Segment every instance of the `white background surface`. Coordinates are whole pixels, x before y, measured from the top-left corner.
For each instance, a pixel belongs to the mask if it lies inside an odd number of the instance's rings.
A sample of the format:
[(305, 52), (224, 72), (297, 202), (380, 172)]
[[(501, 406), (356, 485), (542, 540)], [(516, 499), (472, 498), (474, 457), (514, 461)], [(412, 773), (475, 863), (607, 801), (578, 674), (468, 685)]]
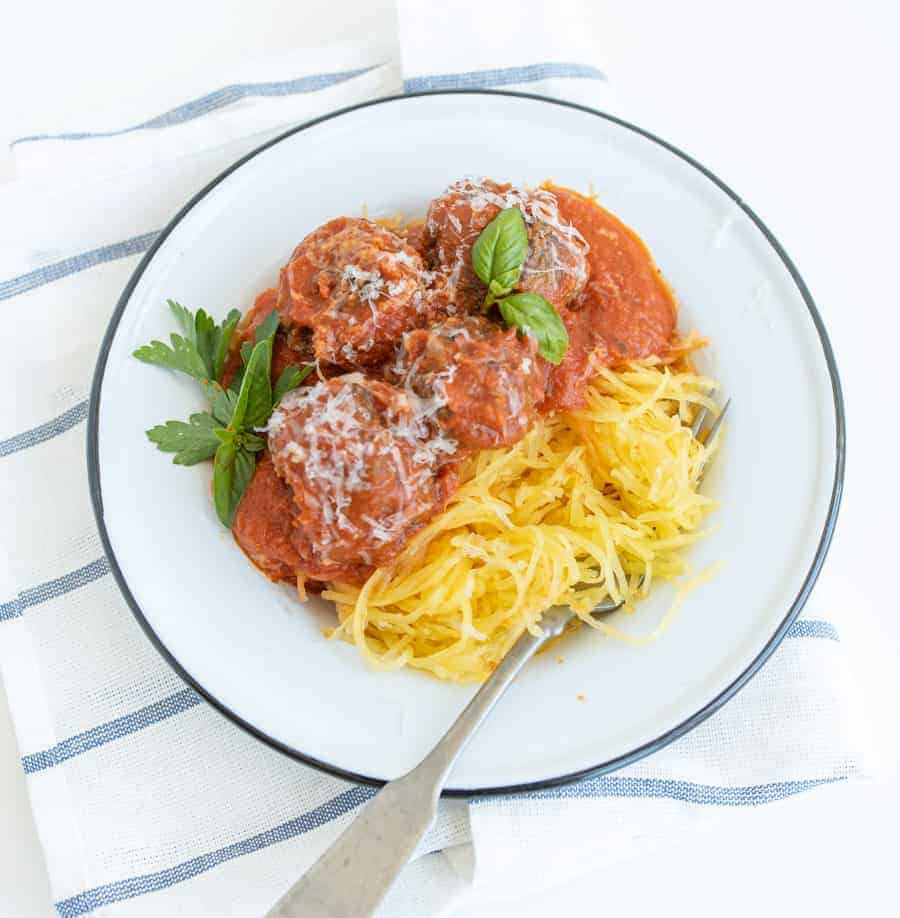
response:
[[(525, 902), (498, 903), (475, 899), (461, 909), (459, 917), (622, 914), (641, 915), (689, 907), (696, 916), (774, 914), (896, 914), (896, 824), (900, 814), (900, 723), (897, 715), (900, 602), (890, 575), (896, 564), (897, 475), (900, 463), (894, 353), (900, 329), (896, 275), (899, 147), (896, 126), (900, 89), (900, 20), (894, 2), (810, 3), (764, 0), (740, 6), (708, 0), (604, 2), (594, 2), (584, 28), (594, 30), (619, 96), (621, 113), (697, 157), (741, 193), (780, 238), (808, 283), (830, 330), (845, 388), (850, 439), (846, 498), (835, 544), (815, 599), (817, 614), (840, 621), (875, 737), (877, 779), (868, 785), (833, 789), (740, 815), (638, 862), (619, 865)], [(86, 0), (76, 5), (19, 0), (4, 13), (5, 46), (0, 57), (0, 139), (54, 127), (55, 113), (101, 105), (110, 93), (139, 95), (156, 80), (189, 75), (199, 64), (366, 35), (393, 35), (393, 13), (388, 0), (294, 0), (160, 2), (143, 7)], [(54, 915), (6, 708), (0, 697), (0, 916)], [(11, 166), (0, 158), (0, 179), (11, 176)]]

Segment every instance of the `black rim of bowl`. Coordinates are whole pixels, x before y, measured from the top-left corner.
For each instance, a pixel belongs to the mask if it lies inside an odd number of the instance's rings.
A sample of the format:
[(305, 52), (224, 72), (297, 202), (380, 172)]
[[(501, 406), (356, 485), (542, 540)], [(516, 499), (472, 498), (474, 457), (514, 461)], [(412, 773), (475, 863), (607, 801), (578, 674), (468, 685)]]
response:
[(101, 490), (98, 442), (100, 401), (104, 374), (110, 347), (133, 290), (159, 248), (188, 212), (234, 171), (266, 149), (306, 129), (360, 109), (434, 95), (489, 95), (524, 99), (574, 109), (614, 123), (644, 137), (677, 156), (719, 187), (753, 221), (784, 264), (807, 306), (821, 344), (832, 385), (836, 427), (835, 472), (828, 512), (816, 552), (801, 588), (773, 635), (740, 676), (697, 712), (653, 740), (625, 754), (592, 767), (538, 781), (512, 785), (470, 789), (444, 789), (444, 797), (468, 797), (535, 792), (614, 771), (659, 750), (696, 727), (729, 701), (758, 671), (775, 650), (805, 604), (819, 574), (833, 535), (841, 499), (845, 462), (845, 418), (842, 391), (832, 347), (813, 298), (791, 259), (764, 223), (727, 184), (690, 156), (653, 134), (619, 118), (582, 105), (535, 94), (492, 90), (452, 90), (396, 95), (353, 105), (304, 123), (289, 130), (243, 156), (198, 192), (172, 219), (155, 240), (131, 276), (115, 308), (101, 346), (92, 382), (87, 433), (87, 456), (90, 492), (100, 536), (115, 580), (136, 619), (157, 650), (181, 678), (227, 718), (264, 743), (298, 761), (348, 781), (380, 787), (385, 781), (339, 768), (279, 742), (239, 716), (194, 679), (157, 636), (131, 592), (115, 556), (104, 521)]

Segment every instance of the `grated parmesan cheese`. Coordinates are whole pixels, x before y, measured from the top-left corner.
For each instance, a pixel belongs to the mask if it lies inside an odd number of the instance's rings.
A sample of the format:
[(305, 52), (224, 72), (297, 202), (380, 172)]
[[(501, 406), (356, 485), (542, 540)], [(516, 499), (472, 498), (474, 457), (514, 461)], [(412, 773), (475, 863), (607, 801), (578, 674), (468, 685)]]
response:
[(422, 399), (410, 390), (401, 392), (396, 405), (379, 406), (376, 421), (362, 391), (371, 383), (358, 371), (289, 392), (274, 411), (265, 430), (270, 450), (279, 470), (293, 465), (303, 480), (302, 499), (325, 524), (318, 548), (327, 560), (329, 547), (339, 545), (348, 535), (359, 536), (360, 522), (371, 528), (370, 536), (381, 545), (402, 537), (410, 520), (401, 512), (377, 521), (365, 515), (355, 522), (350, 511), (355, 496), (370, 489), (370, 469), (390, 467), (410, 506), (429, 488), (440, 465), (456, 452), (457, 443), (434, 428), (429, 420), (441, 404), (440, 398)]

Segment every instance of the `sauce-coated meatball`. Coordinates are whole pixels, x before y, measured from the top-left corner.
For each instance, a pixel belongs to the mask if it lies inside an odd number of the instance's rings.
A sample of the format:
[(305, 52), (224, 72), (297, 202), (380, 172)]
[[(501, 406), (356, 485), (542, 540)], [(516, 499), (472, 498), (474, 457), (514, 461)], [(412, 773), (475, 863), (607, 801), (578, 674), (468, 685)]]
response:
[(351, 369), (377, 366), (391, 356), (397, 340), (403, 332), (428, 323), (428, 302), (422, 286), (423, 263), (420, 254), (393, 232), (367, 220), (341, 217), (324, 224), (308, 236), (298, 245), (286, 267), (282, 270), (278, 295), (278, 309), (286, 326), (312, 329), (313, 348), (317, 359)]
[(529, 248), (517, 290), (540, 294), (558, 308), (567, 304), (582, 290), (588, 277), (587, 244), (579, 232), (568, 222), (560, 218), (556, 199), (552, 192), (543, 188), (527, 191), (486, 179), (464, 179), (455, 183), (431, 203), (425, 222), (424, 243), (430, 266), (446, 274), (448, 279), (448, 295), (461, 311), (478, 311), (484, 299), (487, 290), (472, 268), (471, 249), (481, 232), (502, 209), (518, 206), (524, 217), (529, 239)]
[(233, 533), (237, 542), (253, 563), (272, 580), (290, 580), (295, 578), (301, 561), (291, 539), (294, 504), (291, 490), (277, 474), (270, 456), (265, 453), (258, 460), (254, 474), (240, 501), (233, 523)]
[(433, 434), (410, 394), (355, 372), (288, 393), (269, 421), (268, 443), (277, 472), (292, 490), (295, 505), (292, 539), (304, 575), (314, 579), (361, 583), (373, 569), (394, 559), (412, 535), (442, 509), (455, 485), (451, 465), (441, 467), (453, 450), (453, 444)]
[(521, 439), (536, 416), (537, 406), (543, 399), (549, 365), (538, 357), (534, 339), (501, 327), (483, 317), (467, 316), (450, 319), (429, 329), (415, 330), (406, 334), (396, 362), (391, 369), (392, 377), (431, 403), (431, 414), (441, 429), (463, 448), (485, 449), (511, 445)]

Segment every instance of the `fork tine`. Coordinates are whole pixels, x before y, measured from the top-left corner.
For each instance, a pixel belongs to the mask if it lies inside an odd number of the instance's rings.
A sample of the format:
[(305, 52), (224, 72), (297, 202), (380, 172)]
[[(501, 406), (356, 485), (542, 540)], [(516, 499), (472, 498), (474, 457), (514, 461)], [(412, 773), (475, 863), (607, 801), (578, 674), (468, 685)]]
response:
[(600, 603), (590, 610), (590, 615), (602, 615), (609, 614), (618, 610), (624, 606), (624, 600), (617, 601), (608, 598)]
[[(731, 403), (730, 397), (723, 406), (718, 416), (701, 442), (708, 448), (712, 445), (714, 440), (718, 433)], [(708, 454), (704, 459), (701, 467), (699, 473), (698, 483), (702, 481), (707, 469), (707, 464), (709, 457)]]
[(697, 413), (691, 426), (691, 431), (694, 438), (697, 438), (705, 420), (709, 412), (708, 408), (705, 406), (701, 406)]
[(718, 416), (711, 426), (703, 442), (707, 446), (711, 444), (716, 436), (724, 420), (732, 401), (730, 396), (723, 406)]

